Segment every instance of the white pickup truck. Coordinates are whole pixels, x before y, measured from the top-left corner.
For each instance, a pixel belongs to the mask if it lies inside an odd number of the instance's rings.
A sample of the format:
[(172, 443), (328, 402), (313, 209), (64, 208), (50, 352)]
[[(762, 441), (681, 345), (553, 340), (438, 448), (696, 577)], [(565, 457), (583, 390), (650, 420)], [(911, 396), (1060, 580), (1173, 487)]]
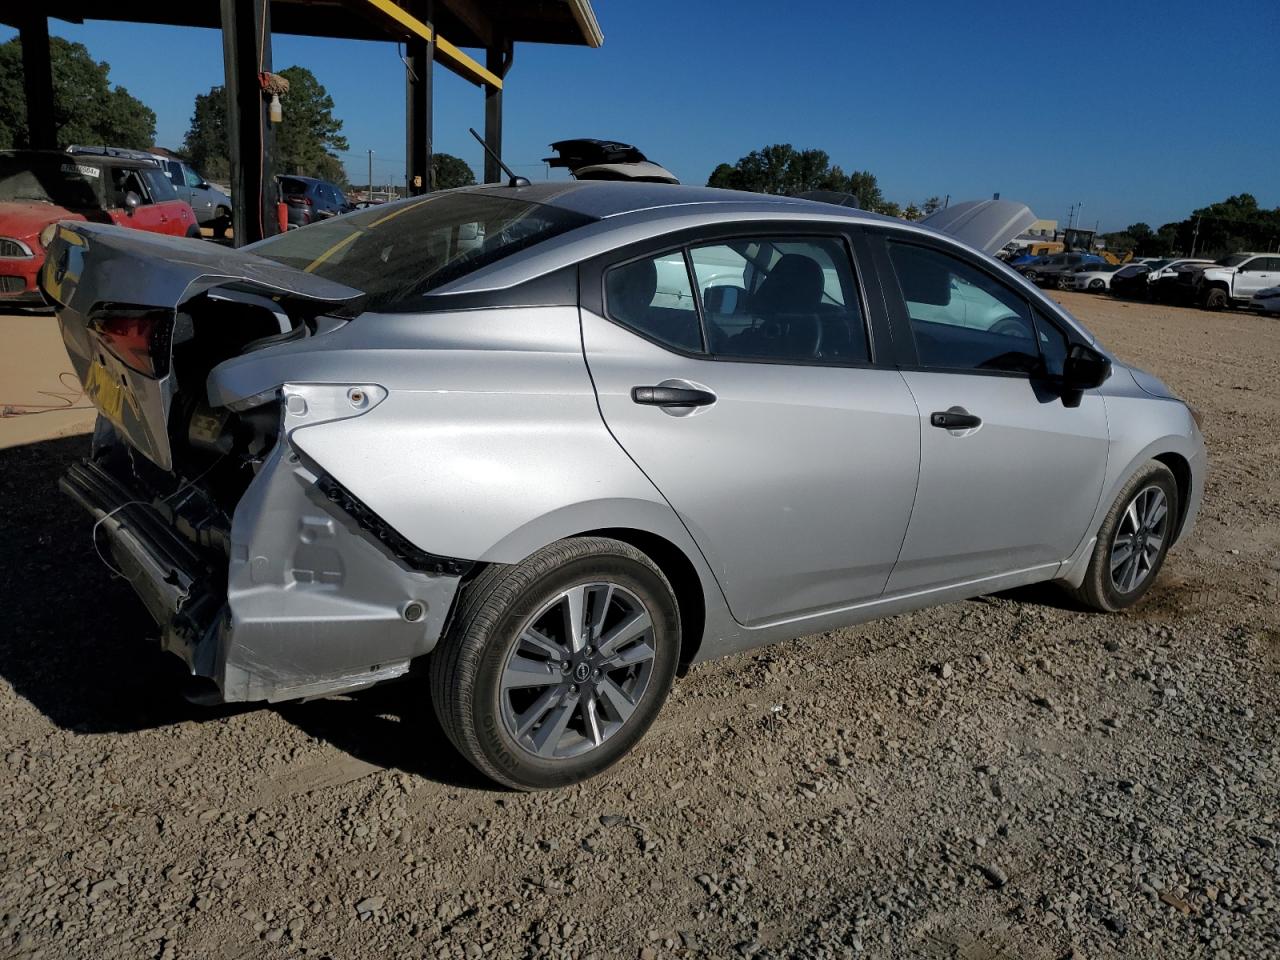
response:
[(1197, 272), (1194, 280), (1197, 301), (1208, 310), (1219, 310), (1233, 304), (1248, 305), (1253, 296), (1261, 290), (1280, 284), (1280, 254), (1243, 252), (1227, 256)]

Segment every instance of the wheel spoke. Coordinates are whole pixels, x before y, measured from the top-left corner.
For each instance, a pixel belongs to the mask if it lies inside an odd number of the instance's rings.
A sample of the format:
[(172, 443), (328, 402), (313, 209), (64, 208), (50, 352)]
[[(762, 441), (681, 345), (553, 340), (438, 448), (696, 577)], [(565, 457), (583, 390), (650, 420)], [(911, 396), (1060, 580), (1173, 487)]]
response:
[(1146, 546), (1153, 556), (1159, 551), (1163, 544), (1163, 537), (1152, 534), (1147, 537), (1146, 542)]
[(577, 696), (570, 696), (561, 702), (547, 717), (533, 738), (533, 744), (536, 752), (543, 757), (553, 757), (556, 749), (578, 703)]
[(602, 676), (596, 689), (601, 696), (601, 704), (607, 708), (607, 712), (611, 714), (613, 719), (621, 723), (626, 721), (635, 709), (635, 705), (615, 682), (609, 676)]
[(557, 686), (547, 690), (531, 705), (522, 713), (515, 717), (516, 727), (515, 732), (517, 737), (521, 737), (528, 733), (564, 695), (563, 686)]
[(1137, 497), (1128, 506), (1124, 515), (1124, 521), (1128, 523), (1131, 531), (1135, 532), (1139, 529), (1140, 525), (1138, 510)]
[(503, 671), (501, 683), (503, 690), (552, 686), (560, 682), (559, 670), (551, 671), (547, 663), (515, 653)]
[(586, 645), (586, 632), (585, 613), (587, 585), (579, 585), (565, 592), (563, 606), (565, 621), (565, 635), (571, 650), (575, 653), (582, 650)]
[(1117, 537), (1112, 551), (1111, 568), (1113, 573), (1131, 557), (1134, 547), (1132, 537)]
[(1128, 560), (1126, 566), (1122, 569), (1123, 585), (1123, 589), (1127, 591), (1133, 588), (1137, 580), (1139, 565), (1140, 554), (1135, 552)]
[(526, 628), (520, 636), (521, 642), (528, 644), (542, 652), (549, 658), (559, 661), (565, 659), (567, 651), (563, 647), (534, 627), (530, 626)]
[(610, 584), (600, 584), (592, 587), (590, 591), (589, 618), (587, 625), (587, 642), (595, 644), (599, 641), (614, 593), (614, 586)]
[(598, 646), (601, 656), (612, 657), (614, 653), (640, 637), (652, 628), (652, 622), (647, 612), (642, 609), (626, 620), (614, 627), (600, 642)]
[(585, 727), (594, 745), (598, 746), (604, 741), (598, 713), (597, 701), (593, 695), (584, 700), (583, 715), (585, 722)]
[(1167, 512), (1167, 502), (1164, 496), (1157, 492), (1156, 496), (1153, 502), (1149, 507), (1145, 522), (1148, 530), (1155, 530), (1163, 520)]
[(655, 651), (649, 643), (639, 642), (633, 644), (614, 655), (605, 663), (603, 669), (611, 671), (627, 667), (654, 659)]

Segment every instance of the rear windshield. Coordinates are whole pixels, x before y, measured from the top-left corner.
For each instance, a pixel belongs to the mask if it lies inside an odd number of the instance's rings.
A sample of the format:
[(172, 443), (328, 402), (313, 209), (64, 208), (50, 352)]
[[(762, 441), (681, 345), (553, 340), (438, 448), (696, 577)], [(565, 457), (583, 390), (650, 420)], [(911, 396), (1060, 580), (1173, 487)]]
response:
[(287, 177), (281, 177), (279, 181), (281, 190), (286, 194), (304, 194), (307, 189), (307, 183), (303, 181)]
[(71, 209), (101, 209), (103, 193), (102, 165), (91, 158), (70, 155), (18, 153), (0, 156), (0, 201), (35, 201), (49, 203)]
[(1231, 267), (1236, 267), (1243, 263), (1251, 255), (1247, 254), (1237, 254), (1224, 257), (1216, 261), (1216, 265)]
[(562, 233), (592, 222), (591, 218), (556, 207), (481, 192), (464, 191), (410, 199), (319, 222), (262, 241), (245, 248), (258, 255), (366, 292), (369, 310), (394, 309), (442, 285)]

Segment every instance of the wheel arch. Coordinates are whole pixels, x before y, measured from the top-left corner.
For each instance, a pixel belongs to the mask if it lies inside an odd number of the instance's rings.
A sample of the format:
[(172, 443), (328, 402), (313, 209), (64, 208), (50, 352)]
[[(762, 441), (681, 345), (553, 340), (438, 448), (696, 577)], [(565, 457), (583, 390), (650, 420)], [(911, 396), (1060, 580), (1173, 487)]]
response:
[(1192, 495), (1192, 472), (1190, 463), (1182, 454), (1171, 451), (1156, 454), (1150, 458), (1163, 464), (1173, 473), (1178, 488), (1178, 513), (1176, 524), (1175, 542), (1181, 538), (1184, 523), (1187, 517)]
[(659, 568), (671, 584), (676, 597), (681, 633), (679, 668), (681, 675), (687, 670), (701, 648), (706, 626), (706, 599), (697, 568), (681, 548), (669, 540), (657, 534), (632, 528), (608, 527), (581, 532), (576, 535), (605, 537), (628, 543), (649, 557)]

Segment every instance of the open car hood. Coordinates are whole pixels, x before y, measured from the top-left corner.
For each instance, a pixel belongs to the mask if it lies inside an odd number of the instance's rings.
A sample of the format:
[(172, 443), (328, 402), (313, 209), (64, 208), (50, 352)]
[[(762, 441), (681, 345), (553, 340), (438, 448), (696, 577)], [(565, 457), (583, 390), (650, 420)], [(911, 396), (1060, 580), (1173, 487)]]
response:
[(1036, 221), (1034, 213), (1024, 204), (1007, 200), (994, 199), (955, 203), (922, 219), (921, 223), (955, 238), (992, 256)]

